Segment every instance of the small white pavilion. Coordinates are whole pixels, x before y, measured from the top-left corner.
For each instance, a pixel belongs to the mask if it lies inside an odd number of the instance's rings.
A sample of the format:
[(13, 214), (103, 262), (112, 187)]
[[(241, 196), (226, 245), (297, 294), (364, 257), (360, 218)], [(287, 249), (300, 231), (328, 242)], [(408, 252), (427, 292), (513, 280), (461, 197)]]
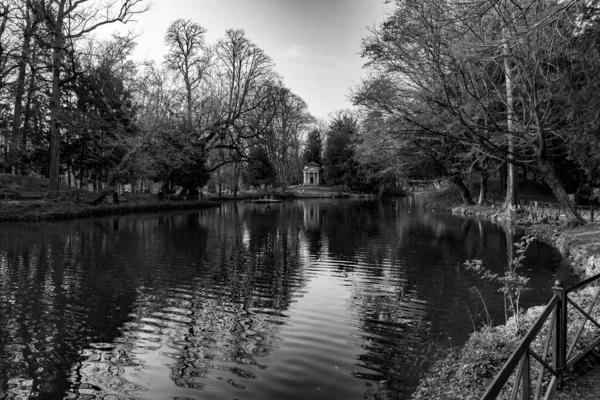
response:
[(304, 185), (319, 185), (321, 181), (320, 178), (321, 169), (321, 165), (315, 162), (310, 162), (304, 166), (303, 173), (304, 177), (303, 182)]

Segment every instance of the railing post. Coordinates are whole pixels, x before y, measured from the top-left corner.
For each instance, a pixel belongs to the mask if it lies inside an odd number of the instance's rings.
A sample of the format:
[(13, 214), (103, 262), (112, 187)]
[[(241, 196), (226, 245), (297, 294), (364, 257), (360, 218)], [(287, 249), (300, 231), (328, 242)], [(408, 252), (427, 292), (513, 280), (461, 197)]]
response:
[(556, 313), (554, 330), (553, 357), (553, 366), (558, 374), (558, 383), (559, 387), (562, 386), (564, 377), (563, 373), (566, 362), (567, 337), (567, 304), (566, 295), (561, 281), (557, 280), (553, 288), (553, 294), (558, 296), (559, 300), (556, 307)]
[(522, 390), (522, 396), (521, 396), (523, 400), (529, 400), (531, 395), (530, 368), (530, 347), (528, 347), (523, 357), (522, 376), (521, 380)]

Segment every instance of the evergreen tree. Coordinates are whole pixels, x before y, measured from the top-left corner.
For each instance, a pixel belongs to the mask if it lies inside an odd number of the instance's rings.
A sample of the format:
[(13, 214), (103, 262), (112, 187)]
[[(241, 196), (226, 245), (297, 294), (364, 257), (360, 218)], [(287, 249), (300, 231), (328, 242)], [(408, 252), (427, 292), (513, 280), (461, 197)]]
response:
[(244, 175), (244, 179), (246, 183), (254, 187), (258, 188), (263, 185), (267, 186), (274, 183), (276, 176), (276, 171), (269, 159), (268, 154), (265, 148), (261, 146), (254, 146), (250, 151), (248, 158), (248, 166)]
[(358, 130), (358, 124), (356, 118), (351, 115), (342, 115), (335, 118), (331, 123), (327, 135), (325, 151), (323, 156), (324, 178), (329, 185), (347, 185), (351, 187), (356, 184), (357, 173), (357, 163), (354, 156), (354, 150), (352, 142)]
[(322, 156), (323, 148), (320, 132), (318, 129), (314, 129), (309, 132), (303, 155), (303, 160), (306, 165), (311, 162), (315, 162), (322, 165)]

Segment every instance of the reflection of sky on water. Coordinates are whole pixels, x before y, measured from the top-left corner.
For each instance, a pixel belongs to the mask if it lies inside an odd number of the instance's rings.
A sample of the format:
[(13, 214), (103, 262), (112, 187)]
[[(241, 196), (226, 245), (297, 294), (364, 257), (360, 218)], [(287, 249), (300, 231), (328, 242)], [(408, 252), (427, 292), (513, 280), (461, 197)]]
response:
[[(0, 324), (0, 388), (4, 393), (23, 398), (30, 391), (46, 398), (70, 398), (215, 399), (228, 398), (261, 399), (407, 398), (426, 366), (429, 348), (459, 344), (470, 332), (472, 323), (467, 308), (477, 323), (481, 310), (469, 288), (478, 282), (461, 266), (466, 258), (482, 258), (497, 272), (506, 266), (506, 232), (496, 226), (471, 219), (422, 212), (409, 198), (388, 203), (329, 200), (310, 200), (279, 204), (226, 204), (219, 209), (193, 213), (132, 216), (48, 224), (7, 225), (0, 233), (0, 311), (5, 318)], [(531, 277), (535, 290), (523, 301), (538, 302), (554, 279), (557, 264), (550, 261), (557, 255), (539, 244), (531, 253), (530, 266), (541, 264)], [(501, 315), (498, 294), (491, 289), (486, 292), (493, 314)]]

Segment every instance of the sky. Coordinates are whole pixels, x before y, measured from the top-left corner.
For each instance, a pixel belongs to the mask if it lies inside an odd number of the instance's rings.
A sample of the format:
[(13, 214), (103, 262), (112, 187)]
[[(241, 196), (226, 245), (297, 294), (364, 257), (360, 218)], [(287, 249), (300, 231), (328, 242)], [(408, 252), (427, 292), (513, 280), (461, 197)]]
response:
[[(162, 62), (165, 51), (164, 36), (169, 24), (180, 18), (192, 20), (208, 30), (206, 37), (208, 43), (213, 44), (224, 35), (227, 29), (244, 29), (248, 38), (263, 50), (275, 62), (275, 69), (283, 78), (284, 84), (305, 101), (311, 114), (316, 117), (326, 119), (329, 113), (352, 107), (348, 98), (352, 87), (368, 74), (362, 67), (367, 60), (360, 57), (361, 40), (369, 34), (369, 30), (383, 21), (390, 10), (383, 0), (154, 0), (151, 10), (135, 17), (135, 21), (127, 24), (127, 29), (140, 33), (135, 58), (140, 59), (151, 59)], [(106, 29), (124, 29), (115, 26)]]

